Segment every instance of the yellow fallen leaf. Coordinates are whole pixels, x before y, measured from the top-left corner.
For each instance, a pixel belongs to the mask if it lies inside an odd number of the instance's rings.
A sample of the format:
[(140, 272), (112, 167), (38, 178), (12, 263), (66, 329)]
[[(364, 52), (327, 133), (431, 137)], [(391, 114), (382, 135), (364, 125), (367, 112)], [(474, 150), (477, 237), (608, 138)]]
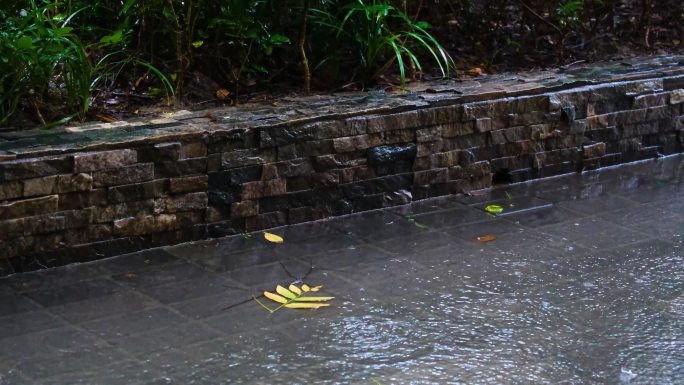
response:
[(483, 243), (492, 241), (496, 240), (496, 236), (487, 234), (488, 235), (484, 235), (476, 237), (476, 241), (479, 242)]
[(265, 297), (275, 302), (286, 304), (288, 301), (285, 297), (283, 297), (277, 294), (266, 291), (263, 292), (264, 297)]
[(290, 284), (288, 288), (290, 291), (298, 295), (301, 295), (302, 293), (302, 292), (298, 287), (293, 284)]
[(106, 114), (100, 113), (95, 113), (94, 116), (101, 121), (107, 123), (112, 123), (117, 121), (117, 119), (113, 117)]
[(324, 296), (316, 297), (307, 297), (304, 296), (296, 298), (295, 297), (294, 301), (301, 302), (323, 302), (328, 301), (334, 299), (334, 297), (322, 297)]
[(297, 296), (294, 293), (289, 290), (285, 288), (280, 285), (279, 284), (276, 288), (276, 292), (282, 296), (287, 298), (289, 299), (293, 299)]
[(326, 307), (330, 305), (326, 303), (308, 302), (292, 302), (284, 305), (283, 306), (288, 308), (301, 309), (313, 309), (321, 307)]
[(258, 300), (255, 296), (254, 300), (268, 312), (272, 313), (283, 307), (297, 309), (312, 309), (329, 306), (326, 302), (335, 298), (328, 296), (311, 296), (307, 297), (303, 296), (303, 292), (311, 292), (318, 291), (323, 285), (311, 287), (303, 283), (301, 288), (291, 283), (287, 289), (281, 285), (276, 285), (276, 290), (277, 294), (269, 291), (264, 291), (262, 296), (282, 305), (272, 309)]
[(275, 234), (264, 232), (264, 237), (267, 241), (275, 243), (281, 243), (285, 240), (283, 238)]

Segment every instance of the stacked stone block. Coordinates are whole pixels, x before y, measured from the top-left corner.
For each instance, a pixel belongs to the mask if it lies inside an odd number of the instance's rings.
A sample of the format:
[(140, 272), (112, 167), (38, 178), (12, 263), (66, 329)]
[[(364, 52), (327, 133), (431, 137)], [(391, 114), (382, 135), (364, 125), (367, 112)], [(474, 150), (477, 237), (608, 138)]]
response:
[(684, 75), (663, 78), (585, 86), (557, 92), (488, 100), (484, 97), (444, 105), (349, 117), (328, 116), (310, 122), (236, 128), (214, 124), (203, 132), (145, 141), (112, 144), (108, 149), (40, 156), (3, 154), (0, 160), (0, 254), (0, 271), (6, 273), (99, 258), (155, 246), (292, 224), (407, 203), (412, 200), (487, 188), (498, 182), (515, 182), (589, 169), (682, 151), (684, 116)]
[[(201, 238), (206, 234), (202, 231), (207, 203), (206, 153), (188, 159), (180, 144), (163, 144), (146, 148), (76, 153), (62, 156), (4, 161), (0, 165), (0, 245), (4, 259), (14, 259), (15, 269), (28, 269), (99, 258), (138, 249), (143, 246)], [(193, 168), (173, 167), (174, 163), (182, 164), (186, 162), (200, 162), (203, 166)]]

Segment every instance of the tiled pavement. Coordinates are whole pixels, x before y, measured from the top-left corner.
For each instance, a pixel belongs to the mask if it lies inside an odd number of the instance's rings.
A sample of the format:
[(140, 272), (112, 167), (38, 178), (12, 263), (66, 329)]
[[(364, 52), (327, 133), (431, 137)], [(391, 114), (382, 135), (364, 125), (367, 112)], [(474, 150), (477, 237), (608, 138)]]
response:
[[(498, 188), (473, 196), (457, 196), (417, 202), (412, 205), (272, 230), (286, 240), (281, 244), (268, 243), (257, 233), (146, 251), (86, 264), (0, 278), (0, 384), (397, 384), (586, 383), (675, 384), (684, 382), (684, 159), (682, 155), (605, 170)], [(324, 284), (323, 292), (336, 296), (330, 307), (312, 311), (282, 310), (270, 315), (252, 301), (226, 309), (260, 292), (305, 276), (308, 284)], [(490, 204), (500, 204), (505, 211), (495, 217), (483, 209)], [(497, 240), (478, 244), (476, 237), (493, 234)]]

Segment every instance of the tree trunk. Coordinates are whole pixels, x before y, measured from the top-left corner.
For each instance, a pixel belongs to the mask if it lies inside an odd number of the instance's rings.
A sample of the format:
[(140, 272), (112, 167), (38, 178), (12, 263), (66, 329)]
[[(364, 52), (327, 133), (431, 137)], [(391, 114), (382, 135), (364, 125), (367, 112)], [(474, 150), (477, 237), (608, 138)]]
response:
[(311, 73), (309, 63), (306, 54), (305, 44), (306, 42), (307, 20), (308, 9), (310, 5), (308, 0), (303, 0), (302, 15), (299, 37), (298, 48), (299, 46), (300, 58), (303, 69), (303, 78), (304, 88), (307, 93), (309, 93), (311, 89)]

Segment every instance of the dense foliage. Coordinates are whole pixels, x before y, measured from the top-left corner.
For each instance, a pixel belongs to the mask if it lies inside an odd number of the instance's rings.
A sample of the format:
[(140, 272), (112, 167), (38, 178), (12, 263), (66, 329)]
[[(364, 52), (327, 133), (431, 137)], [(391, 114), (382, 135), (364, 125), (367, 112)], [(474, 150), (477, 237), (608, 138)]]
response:
[(422, 75), (450, 76), (456, 67), (491, 69), (562, 64), (577, 60), (621, 55), (624, 46), (633, 50), (674, 50), (684, 48), (684, 2), (676, 0), (256, 0), (3, 0), (0, 6), (0, 114), (0, 125), (6, 125), (20, 113), (43, 124), (85, 118), (94, 111), (106, 110), (117, 97), (117, 109), (162, 100), (177, 103), (214, 101), (214, 93), (221, 89), (221, 102), (236, 102), (262, 90), (332, 89), (346, 85), (362, 86), (380, 83), (399, 84)]

